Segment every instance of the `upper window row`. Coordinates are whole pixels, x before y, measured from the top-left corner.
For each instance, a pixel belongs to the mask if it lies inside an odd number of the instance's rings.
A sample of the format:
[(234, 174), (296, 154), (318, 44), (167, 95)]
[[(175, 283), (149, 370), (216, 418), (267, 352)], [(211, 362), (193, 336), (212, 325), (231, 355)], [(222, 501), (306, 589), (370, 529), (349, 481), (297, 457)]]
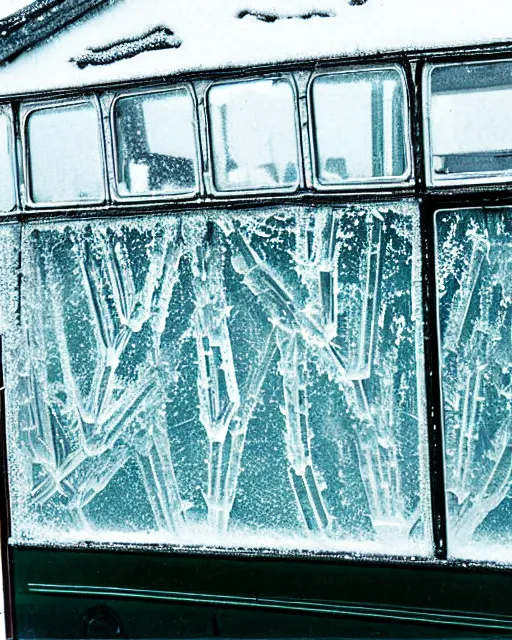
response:
[[(293, 75), (282, 75), (278, 77), (214, 83), (206, 92), (205, 126), (201, 131), (198, 123), (202, 122), (193, 90), (188, 86), (140, 91), (116, 96), (105, 110), (106, 101), (86, 98), (65, 102), (43, 102), (24, 104), (21, 109), (25, 183), (28, 204), (35, 206), (103, 203), (106, 199), (108, 175), (113, 176), (112, 191), (115, 198), (190, 197), (202, 192), (229, 194), (268, 191), (293, 191), (304, 185), (327, 189), (356, 184), (401, 183), (410, 179), (411, 169), (404, 73), (399, 67), (315, 74), (309, 86), (309, 131), (301, 137), (305, 122), (300, 123), (298, 93)], [(11, 210), (15, 199), (14, 163), (9, 165), (13, 144), (1, 145), (6, 156), (2, 165), (11, 169), (11, 176), (4, 179), (1, 209)], [(312, 166), (304, 167), (302, 148), (306, 144), (311, 147)], [(5, 139), (10, 136), (9, 114), (5, 111), (1, 117)]]
[[(105, 202), (109, 175), (113, 176), (112, 191), (115, 198), (191, 197), (206, 191), (215, 194), (292, 191), (304, 185), (320, 189), (407, 183), (412, 177), (407, 98), (404, 74), (398, 66), (377, 69), (349, 70), (315, 74), (309, 84), (308, 111), (299, 116), (297, 89), (293, 75), (212, 84), (205, 95), (205, 120), (199, 117), (194, 91), (188, 86), (118, 95), (107, 104), (103, 120), (100, 101), (90, 97), (66, 102), (41, 102), (22, 105), (22, 136), (27, 203), (36, 206)], [(512, 61), (427, 66), (426, 73), (426, 136), (427, 178), (430, 185), (512, 180), (512, 124), (508, 116), (512, 101)], [(5, 107), (0, 116), (0, 210), (10, 211), (16, 203), (15, 144), (10, 113)], [(302, 153), (306, 145), (312, 153)]]

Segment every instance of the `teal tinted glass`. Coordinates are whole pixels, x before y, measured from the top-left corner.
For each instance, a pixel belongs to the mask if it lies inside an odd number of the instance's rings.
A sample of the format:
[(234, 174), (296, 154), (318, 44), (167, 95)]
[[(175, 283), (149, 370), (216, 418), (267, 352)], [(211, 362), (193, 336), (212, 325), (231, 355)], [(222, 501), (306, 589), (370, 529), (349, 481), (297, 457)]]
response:
[(9, 352), (9, 372), (21, 371), (18, 388), (10, 390), (12, 437), (11, 469), (18, 469), (18, 481), (13, 487), (13, 535), (17, 540), (138, 542), (282, 549), (351, 550), (389, 554), (427, 555), (431, 552), (423, 384), (423, 348), (418, 210), (414, 203), (326, 207), (276, 207), (269, 209), (119, 220), (33, 223), (25, 229), (22, 247), (22, 328), (19, 347)]
[(512, 402), (512, 217), (510, 209), (476, 209), (441, 211), (436, 214), (438, 311), (440, 324), (447, 505), (448, 509), (448, 553), (453, 557), (508, 561), (512, 558), (512, 429), (510, 422)]

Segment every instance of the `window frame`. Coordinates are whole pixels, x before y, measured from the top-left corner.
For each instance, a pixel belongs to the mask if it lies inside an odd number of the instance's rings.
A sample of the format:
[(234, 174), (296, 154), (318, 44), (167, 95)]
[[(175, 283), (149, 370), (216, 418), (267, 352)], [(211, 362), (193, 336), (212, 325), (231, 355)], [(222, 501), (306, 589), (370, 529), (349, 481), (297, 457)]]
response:
[[(453, 67), (460, 67), (478, 65), (489, 65), (506, 62), (512, 64), (512, 59), (504, 57), (474, 60), (466, 57), (457, 61), (445, 62), (437, 62), (427, 61), (424, 66), (421, 81), (421, 88), (423, 96), (422, 105), (422, 124), (424, 132), (424, 145), (422, 150), (424, 159), (426, 186), (432, 188), (457, 186), (462, 189), (468, 185), (495, 185), (512, 183), (512, 169), (498, 172), (476, 172), (454, 173), (447, 177), (436, 176), (433, 166), (434, 150), (432, 145), (433, 133), (431, 120), (432, 92), (432, 84), (431, 77), (434, 69)], [(512, 80), (509, 88), (512, 92)]]
[[(404, 66), (398, 63), (392, 64), (354, 65), (320, 69), (314, 70), (308, 80), (307, 87), (308, 137), (311, 154), (312, 188), (320, 192), (338, 192), (358, 190), (372, 190), (380, 186), (388, 188), (401, 188), (414, 186), (415, 176), (413, 158), (413, 144), (411, 130), (411, 100)], [(335, 184), (324, 184), (320, 182), (317, 167), (318, 156), (315, 111), (314, 107), (313, 86), (316, 79), (321, 77), (341, 75), (347, 73), (358, 73), (386, 71), (393, 70), (397, 71), (401, 82), (404, 98), (402, 109), (402, 114), (404, 121), (406, 170), (401, 176), (375, 177), (364, 179), (348, 179)]]
[(9, 137), (12, 152), (9, 156), (9, 162), (12, 173), (13, 183), (13, 204), (9, 210), (0, 210), (0, 217), (7, 215), (19, 208), (20, 202), (19, 176), (17, 146), (15, 131), (15, 122), (12, 105), (9, 103), (0, 104), (0, 115), (4, 115), (8, 118), (9, 124)]
[[(57, 99), (41, 101), (23, 102), (20, 108), (20, 128), (22, 151), (23, 156), (22, 165), (25, 204), (28, 209), (44, 209), (79, 208), (83, 207), (87, 208), (106, 204), (109, 199), (109, 185), (107, 165), (107, 156), (105, 146), (105, 139), (100, 101), (96, 94), (66, 99)], [(28, 129), (28, 121), (31, 115), (39, 111), (63, 108), (69, 108), (83, 105), (90, 105), (95, 109), (98, 128), (98, 139), (101, 164), (102, 184), (102, 197), (97, 200), (88, 199), (57, 202), (35, 202), (32, 195), (32, 179), (30, 163), (30, 145)]]
[[(100, 95), (100, 99), (108, 103), (105, 109), (105, 116), (108, 121), (105, 134), (107, 143), (112, 151), (108, 163), (112, 200), (117, 203), (140, 202), (153, 202), (190, 200), (198, 196), (202, 191), (202, 178), (201, 143), (200, 138), (197, 97), (193, 87), (190, 83), (179, 83), (181, 84), (156, 85), (143, 88), (138, 88)], [(125, 98), (131, 98), (139, 96), (153, 95), (167, 93), (171, 94), (184, 89), (191, 99), (194, 123), (195, 161), (194, 168), (196, 184), (194, 190), (184, 193), (175, 194), (163, 192), (142, 194), (121, 194), (119, 190), (118, 169), (117, 155), (118, 145), (115, 129), (116, 124), (115, 115), (115, 108), (118, 101)]]
[[(208, 166), (210, 170), (208, 195), (221, 198), (236, 198), (242, 196), (266, 196), (296, 193), (305, 187), (304, 170), (304, 155), (300, 136), (301, 126), (299, 111), (299, 93), (294, 73), (290, 72), (284, 73), (262, 74), (258, 76), (251, 76), (238, 79), (234, 78), (228, 78), (210, 82), (206, 86), (204, 93), (205, 127)], [(275, 187), (265, 188), (259, 187), (248, 189), (238, 189), (221, 190), (217, 188), (215, 178), (215, 155), (212, 130), (212, 120), (209, 105), (209, 96), (211, 89), (217, 86), (230, 85), (273, 80), (286, 80), (292, 90), (293, 98), (295, 138), (297, 169), (297, 181), (292, 187)]]

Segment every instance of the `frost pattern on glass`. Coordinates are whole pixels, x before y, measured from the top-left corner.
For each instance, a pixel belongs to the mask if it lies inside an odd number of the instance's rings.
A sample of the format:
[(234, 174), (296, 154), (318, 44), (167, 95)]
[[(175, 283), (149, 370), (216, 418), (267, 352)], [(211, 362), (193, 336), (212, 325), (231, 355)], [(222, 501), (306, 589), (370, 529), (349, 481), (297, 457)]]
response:
[(8, 212), (12, 210), (16, 203), (16, 189), (15, 160), (14, 143), (13, 126), (11, 118), (8, 114), (0, 109), (0, 212)]
[(217, 84), (208, 91), (208, 103), (215, 188), (222, 191), (291, 188), (298, 185), (299, 179), (295, 96), (290, 82), (285, 79), (264, 80)]
[(512, 558), (512, 427), (510, 421), (512, 406), (512, 212), (508, 209), (470, 209), (455, 211), (441, 211), (436, 214), (439, 313), (442, 347), (442, 370), (444, 413), (446, 484), (448, 511), (448, 551), (451, 556), (504, 560)]
[(112, 221), (31, 224), (24, 229), (23, 252), (22, 330), (26, 347), (20, 368), (17, 459), (24, 459), (27, 492), (13, 487), (14, 534), (18, 539), (139, 541), (230, 546), (355, 550), (386, 553), (430, 554), (429, 500), (426, 476), (418, 221), (415, 205), (403, 204), (308, 208), (291, 207)]
[(151, 93), (122, 98), (116, 101), (114, 109), (114, 120), (116, 143), (116, 165), (119, 195), (140, 195), (156, 193), (171, 194), (190, 193), (196, 191), (197, 159), (195, 133), (195, 118), (193, 101), (189, 92), (185, 89), (172, 91)]
[(404, 84), (399, 72), (393, 68), (380, 71), (348, 72), (323, 75), (314, 79), (311, 90), (316, 152), (316, 172), (318, 181), (325, 185), (392, 177), (401, 178), (407, 171), (405, 108)]
[(43, 204), (50, 203), (101, 202), (104, 198), (104, 169), (99, 114), (92, 102), (59, 107), (39, 109), (29, 115), (26, 125), (29, 165), (31, 198), (34, 202)]

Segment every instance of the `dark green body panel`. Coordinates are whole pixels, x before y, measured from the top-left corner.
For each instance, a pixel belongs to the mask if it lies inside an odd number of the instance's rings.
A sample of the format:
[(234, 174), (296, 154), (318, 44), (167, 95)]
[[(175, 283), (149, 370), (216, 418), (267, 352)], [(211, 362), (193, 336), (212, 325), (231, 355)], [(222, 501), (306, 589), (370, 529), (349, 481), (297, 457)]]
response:
[(61, 638), (97, 637), (234, 637), (247, 638), (270, 637), (476, 637), (512, 636), (511, 572), (442, 565), (342, 561), (335, 559), (236, 557), (140, 552), (14, 548), (12, 552), (15, 628), (16, 637)]

